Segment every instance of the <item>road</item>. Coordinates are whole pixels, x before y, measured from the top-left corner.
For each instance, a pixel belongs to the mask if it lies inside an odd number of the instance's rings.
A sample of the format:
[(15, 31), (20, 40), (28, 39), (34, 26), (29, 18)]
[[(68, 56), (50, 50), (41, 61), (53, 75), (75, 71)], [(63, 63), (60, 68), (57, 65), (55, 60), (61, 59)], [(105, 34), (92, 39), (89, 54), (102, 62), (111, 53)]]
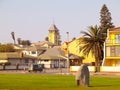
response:
[(42, 72), (36, 71), (38, 72), (28, 72), (28, 70), (20, 69), (19, 70), (13, 69), (9, 69), (11, 68), (5, 70), (1, 69), (0, 68), (0, 73), (4, 73), (15, 74), (30, 74), (34, 73), (39, 74), (68, 74), (67, 71), (67, 70), (68, 69), (64, 68), (58, 69), (60, 68), (54, 69), (43, 69), (43, 71)]

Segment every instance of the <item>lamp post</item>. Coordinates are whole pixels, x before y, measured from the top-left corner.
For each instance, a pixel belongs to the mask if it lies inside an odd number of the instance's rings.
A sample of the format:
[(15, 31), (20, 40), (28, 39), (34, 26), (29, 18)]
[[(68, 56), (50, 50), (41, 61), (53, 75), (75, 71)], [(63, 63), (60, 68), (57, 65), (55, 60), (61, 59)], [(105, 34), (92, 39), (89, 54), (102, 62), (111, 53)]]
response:
[(69, 75), (69, 32), (66, 32), (67, 36), (67, 72)]

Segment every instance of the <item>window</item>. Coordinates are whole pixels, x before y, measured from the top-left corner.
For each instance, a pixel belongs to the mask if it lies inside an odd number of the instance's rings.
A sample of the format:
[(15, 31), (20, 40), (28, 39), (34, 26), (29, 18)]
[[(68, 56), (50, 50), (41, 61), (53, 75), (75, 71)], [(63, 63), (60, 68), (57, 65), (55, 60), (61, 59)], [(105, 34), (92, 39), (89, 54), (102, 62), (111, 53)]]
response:
[(105, 50), (106, 55), (105, 53), (106, 56), (110, 56), (110, 47), (106, 47), (106, 52)]
[(116, 54), (116, 56), (120, 56), (120, 46), (116, 46), (115, 52)]
[(32, 51), (32, 54), (36, 54), (36, 52), (34, 51)]
[(44, 62), (48, 62), (50, 60), (44, 60)]
[(116, 34), (115, 37), (115, 43), (120, 43), (120, 34)]
[(29, 63), (29, 60), (27, 59), (25, 59), (25, 63)]
[(107, 47), (106, 48), (106, 56), (120, 56), (120, 46), (109, 46)]

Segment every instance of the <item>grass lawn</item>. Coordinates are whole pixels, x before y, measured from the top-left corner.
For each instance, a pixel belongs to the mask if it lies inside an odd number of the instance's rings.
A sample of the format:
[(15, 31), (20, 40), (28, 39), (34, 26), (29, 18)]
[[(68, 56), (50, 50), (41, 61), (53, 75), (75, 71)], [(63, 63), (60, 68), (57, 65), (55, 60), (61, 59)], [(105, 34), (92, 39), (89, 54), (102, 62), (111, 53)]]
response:
[(95, 77), (91, 76), (90, 79), (90, 87), (80, 87), (76, 86), (75, 81), (75, 77), (70, 75), (48, 75), (32, 74), (0, 74), (0, 90), (120, 90), (120, 78), (114, 77), (103, 77), (97, 76)]

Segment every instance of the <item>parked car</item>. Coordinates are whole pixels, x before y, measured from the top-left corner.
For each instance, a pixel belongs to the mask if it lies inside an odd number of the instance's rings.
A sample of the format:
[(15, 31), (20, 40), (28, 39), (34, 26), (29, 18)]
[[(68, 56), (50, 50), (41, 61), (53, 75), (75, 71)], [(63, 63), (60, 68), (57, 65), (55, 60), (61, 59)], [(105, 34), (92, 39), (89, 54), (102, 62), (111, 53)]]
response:
[(30, 72), (33, 71), (38, 72), (36, 71), (41, 71), (39, 72), (43, 71), (44, 66), (43, 68), (44, 65), (40, 64), (39, 64), (30, 64), (28, 68), (29, 73)]

